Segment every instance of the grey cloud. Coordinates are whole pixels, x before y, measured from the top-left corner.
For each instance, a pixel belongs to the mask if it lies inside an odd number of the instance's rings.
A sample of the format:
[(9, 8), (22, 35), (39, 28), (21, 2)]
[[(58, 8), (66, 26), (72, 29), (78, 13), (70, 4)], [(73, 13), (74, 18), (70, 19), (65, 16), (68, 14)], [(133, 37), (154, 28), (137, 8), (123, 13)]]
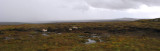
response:
[(93, 7), (97, 8), (101, 8), (114, 9), (127, 9), (134, 8), (132, 9), (138, 8), (142, 5), (144, 4), (150, 6), (159, 6), (160, 4), (160, 0), (86, 0), (87, 3)]
[[(125, 11), (115, 10), (109, 10), (109, 11), (105, 9), (99, 9), (99, 8), (116, 9), (123, 9), (134, 8), (138, 8), (140, 5), (145, 4), (151, 6), (158, 6), (160, 5), (158, 0), (0, 0), (0, 22), (3, 21), (7, 21), (25, 22), (42, 21), (48, 21), (65, 20), (79, 20), (100, 19), (109, 19), (113, 18), (130, 17), (135, 17), (139, 15), (137, 14), (143, 14), (141, 13), (135, 14), (131, 14)], [(142, 17), (148, 17), (144, 15), (146, 14), (146, 13), (141, 16)], [(149, 15), (153, 15), (152, 12), (151, 14), (147, 14)], [(156, 14), (157, 16), (160, 14)]]
[(79, 5), (77, 5), (73, 6), (74, 11), (75, 10), (79, 10), (86, 11), (90, 9), (88, 6), (89, 5), (81, 4)]
[(160, 0), (133, 0), (135, 1), (149, 6), (160, 6)]
[[(0, 0), (0, 21), (26, 21), (24, 22), (29, 21), (47, 21), (62, 20), (67, 20), (80, 19), (84, 19), (84, 15), (82, 11), (79, 10), (88, 10), (88, 7), (83, 3), (85, 3), (84, 1), (76, 0), (67, 0), (69, 1), (63, 0)], [(73, 19), (70, 19), (71, 18)]]

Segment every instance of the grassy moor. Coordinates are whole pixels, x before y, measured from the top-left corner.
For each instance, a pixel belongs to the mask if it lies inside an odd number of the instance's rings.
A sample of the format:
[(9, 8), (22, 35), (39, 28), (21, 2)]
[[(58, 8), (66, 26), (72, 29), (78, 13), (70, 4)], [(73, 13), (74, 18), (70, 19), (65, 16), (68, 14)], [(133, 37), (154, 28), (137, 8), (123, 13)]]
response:
[(0, 51), (160, 51), (160, 19), (156, 18), (158, 19), (148, 19), (133, 21), (128, 21), (110, 22), (95, 22), (69, 23), (57, 23), (39, 24), (30, 24), (12, 25), (0, 25)]

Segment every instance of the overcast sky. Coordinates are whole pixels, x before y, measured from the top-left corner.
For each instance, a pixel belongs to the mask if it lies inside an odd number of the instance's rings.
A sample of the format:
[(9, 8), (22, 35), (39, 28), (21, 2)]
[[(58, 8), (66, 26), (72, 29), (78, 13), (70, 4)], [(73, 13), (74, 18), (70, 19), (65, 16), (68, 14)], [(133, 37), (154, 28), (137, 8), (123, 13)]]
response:
[(15, 22), (26, 22), (43, 21), (49, 21), (66, 20), (84, 20), (101, 19), (107, 19), (124, 18), (155, 18), (160, 17), (160, 0), (0, 0), (0, 22), (4, 21)]

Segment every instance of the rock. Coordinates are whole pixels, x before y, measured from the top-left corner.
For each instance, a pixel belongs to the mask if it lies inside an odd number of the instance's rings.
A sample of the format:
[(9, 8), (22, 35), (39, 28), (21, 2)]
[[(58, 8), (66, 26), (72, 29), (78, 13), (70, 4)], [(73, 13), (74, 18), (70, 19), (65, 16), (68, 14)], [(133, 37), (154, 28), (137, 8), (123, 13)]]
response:
[(75, 26), (71, 27), (74, 29), (78, 29), (79, 28)]
[(47, 32), (49, 30), (45, 29), (42, 29), (43, 32)]
[(69, 28), (70, 32), (72, 29), (73, 28)]

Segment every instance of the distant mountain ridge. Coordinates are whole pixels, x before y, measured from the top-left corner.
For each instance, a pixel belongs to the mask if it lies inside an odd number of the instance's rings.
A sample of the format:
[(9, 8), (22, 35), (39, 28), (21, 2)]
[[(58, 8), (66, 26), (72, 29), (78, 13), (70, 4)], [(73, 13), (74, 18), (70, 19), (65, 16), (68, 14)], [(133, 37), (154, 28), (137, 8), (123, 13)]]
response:
[(135, 21), (140, 19), (132, 18), (118, 18), (120, 19), (115, 19), (117, 20), (128, 21)]
[(111, 19), (97, 20), (79, 20), (65, 21), (49, 21), (41, 22), (33, 23), (29, 22), (31, 23), (19, 22), (0, 22), (0, 25), (14, 25), (27, 24), (39, 24), (52, 23), (61, 23), (74, 22), (111, 22), (124, 21), (135, 21), (140, 19), (130, 18), (119, 18), (117, 19)]
[(117, 19), (101, 19), (97, 20), (99, 19), (95, 20), (78, 20), (66, 21), (54, 21), (49, 23), (57, 22), (55, 23), (68, 22), (111, 22), (124, 21), (135, 21), (140, 19), (130, 18), (119, 18)]
[(16, 25), (25, 24), (27, 23), (17, 22), (0, 22), (0, 25)]

